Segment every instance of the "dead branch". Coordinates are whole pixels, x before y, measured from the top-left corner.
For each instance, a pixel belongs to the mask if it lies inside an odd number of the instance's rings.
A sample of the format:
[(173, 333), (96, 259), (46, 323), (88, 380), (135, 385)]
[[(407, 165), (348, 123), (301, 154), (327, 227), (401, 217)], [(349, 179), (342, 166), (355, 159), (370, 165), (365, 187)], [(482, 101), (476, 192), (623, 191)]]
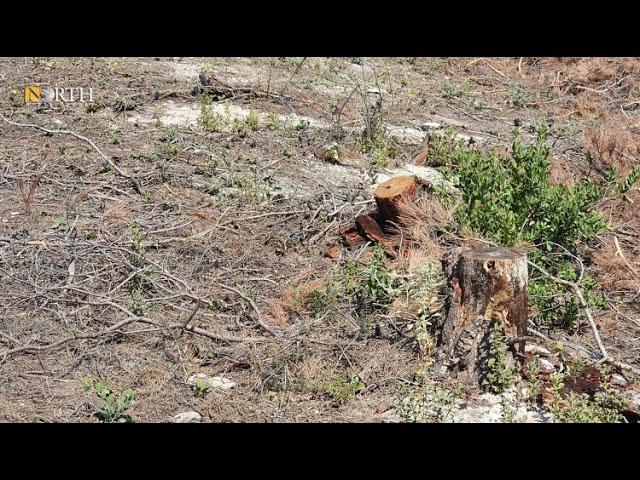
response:
[(272, 335), (277, 336), (276, 332), (268, 325), (264, 322), (260, 311), (253, 300), (249, 297), (239, 290), (233, 287), (226, 285), (222, 284), (218, 284), (219, 287), (232, 292), (236, 294), (245, 300), (249, 304), (256, 314), (257, 318), (257, 322), (261, 327)]
[(578, 299), (584, 311), (596, 342), (602, 356), (600, 360), (602, 362), (612, 361), (602, 341), (596, 324), (594, 320), (590, 309), (578, 284), (573, 282), (558, 278), (548, 273), (541, 267), (527, 259), (527, 263), (543, 274), (546, 277), (556, 283), (570, 287)]

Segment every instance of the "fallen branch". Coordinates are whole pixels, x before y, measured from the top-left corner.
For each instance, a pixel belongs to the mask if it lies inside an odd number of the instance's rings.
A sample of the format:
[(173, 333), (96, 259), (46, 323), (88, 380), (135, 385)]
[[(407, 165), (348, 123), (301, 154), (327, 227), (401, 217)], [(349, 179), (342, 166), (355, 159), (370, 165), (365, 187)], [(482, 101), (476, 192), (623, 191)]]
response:
[(578, 284), (573, 282), (558, 278), (548, 273), (541, 267), (527, 259), (527, 263), (539, 271), (548, 278), (554, 282), (560, 284), (570, 287), (578, 299), (584, 311), (596, 342), (602, 356), (599, 362), (608, 362), (612, 361), (600, 337), (598, 329), (587, 302), (586, 301)]
[[(188, 324), (179, 324), (179, 323), (164, 325), (153, 320), (143, 317), (132, 316), (115, 324), (104, 330), (87, 334), (79, 334), (66, 337), (53, 343), (42, 345), (24, 345), (5, 351), (2, 355), (1, 364), (11, 356), (22, 353), (39, 353), (55, 349), (73, 341), (99, 338), (99, 337), (113, 333), (119, 333), (126, 334), (130, 332), (119, 330), (127, 325), (138, 322), (155, 326), (161, 329), (179, 329), (215, 340), (226, 342), (252, 342), (256, 343), (268, 340), (262, 337), (246, 337), (228, 336), (211, 332), (205, 329)], [(15, 344), (16, 340), (6, 336), (11, 341)]]
[(257, 320), (258, 325), (271, 334), (277, 336), (276, 332), (268, 325), (264, 322), (260, 311), (253, 300), (238, 289), (222, 284), (218, 284), (219, 287), (232, 292), (236, 294), (245, 300), (249, 304), (256, 314)]

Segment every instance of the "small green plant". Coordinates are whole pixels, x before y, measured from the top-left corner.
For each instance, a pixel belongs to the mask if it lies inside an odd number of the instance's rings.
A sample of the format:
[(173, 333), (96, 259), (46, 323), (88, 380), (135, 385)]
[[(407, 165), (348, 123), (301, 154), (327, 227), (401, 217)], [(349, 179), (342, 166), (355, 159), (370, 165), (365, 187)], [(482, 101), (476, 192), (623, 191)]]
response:
[(180, 153), (180, 148), (177, 142), (177, 134), (176, 130), (172, 128), (168, 128), (159, 139), (156, 145), (156, 149), (159, 155), (162, 155), (172, 157), (176, 156)]
[(430, 380), (425, 380), (425, 382), (420, 384), (405, 384), (401, 386), (394, 407), (395, 412), (407, 423), (425, 423), (434, 422), (439, 423), (451, 421), (456, 410), (457, 410), (456, 399), (454, 392), (443, 389)]
[(554, 416), (557, 422), (564, 423), (618, 423), (623, 420), (618, 410), (624, 407), (624, 401), (612, 391), (605, 386), (603, 392), (599, 392), (592, 398), (585, 393), (579, 394), (571, 392), (563, 396), (562, 392), (564, 387), (563, 374), (555, 372), (550, 376), (552, 397), (549, 410)]
[(12, 106), (16, 107), (24, 105), (24, 98), (20, 91), (16, 89), (12, 89), (9, 94), (9, 102), (10, 100)]
[(489, 337), (489, 353), (486, 365), (486, 373), (482, 383), (487, 390), (493, 393), (501, 393), (509, 386), (513, 384), (516, 378), (516, 372), (514, 366), (508, 362), (508, 346), (501, 326), (498, 322), (494, 322)]
[(213, 106), (206, 103), (202, 105), (200, 113), (198, 118), (198, 122), (206, 131), (217, 132), (221, 131), (225, 127), (225, 122), (222, 116), (214, 110)]
[(204, 380), (202, 379), (198, 379), (195, 383), (195, 391), (197, 396), (203, 397), (208, 393), (210, 389), (210, 385)]
[(508, 102), (511, 106), (519, 108), (524, 108), (527, 103), (527, 96), (524, 90), (517, 86), (510, 86), (508, 90), (507, 89), (507, 94)]
[(335, 309), (338, 305), (338, 285), (332, 282), (331, 282), (323, 289), (314, 289), (307, 293), (302, 299), (302, 303), (306, 310), (310, 312), (315, 318), (318, 318), (331, 309)]
[(371, 135), (365, 131), (356, 136), (356, 148), (363, 153), (368, 153), (371, 157), (374, 167), (378, 169), (385, 168), (393, 158), (397, 155), (398, 149), (397, 143), (395, 139), (387, 134), (379, 123)]
[(107, 105), (100, 101), (92, 101), (87, 104), (86, 111), (88, 113), (94, 113), (106, 107), (106, 106)]
[(110, 124), (109, 127), (109, 137), (111, 138), (111, 142), (116, 145), (121, 143), (122, 136), (121, 135), (118, 125), (114, 124)]
[(343, 404), (365, 388), (365, 385), (357, 374), (353, 374), (346, 380), (343, 378), (338, 378), (325, 384), (325, 391), (331, 396), (333, 400), (340, 404)]
[(97, 380), (90, 376), (85, 376), (81, 379), (85, 390), (92, 390), (95, 394), (103, 403), (98, 412), (98, 416), (105, 422), (110, 423), (129, 423), (133, 422), (132, 417), (125, 412), (133, 405), (135, 392), (134, 390), (129, 388), (120, 393), (116, 392), (109, 382), (103, 379)]
[(141, 272), (136, 272), (129, 282), (129, 290), (131, 295), (130, 308), (135, 315), (141, 316), (148, 310), (148, 306), (144, 300), (143, 286), (145, 270), (145, 265), (144, 256), (145, 250), (142, 242), (144, 234), (140, 225), (135, 219), (129, 222), (130, 232), (130, 236), (131, 248), (134, 253), (131, 257), (131, 262), (134, 267), (143, 271)]
[(486, 109), (487, 107), (487, 103), (483, 100), (477, 99), (473, 99), (471, 103), (472, 107), (477, 110), (482, 111)]
[(566, 397), (564, 403), (557, 403), (550, 408), (550, 412), (554, 415), (557, 421), (561, 423), (618, 423), (622, 421), (622, 417), (615, 409), (602, 406), (596, 402), (592, 401), (587, 394), (577, 394), (571, 391)]
[(460, 96), (462, 92), (460, 88), (456, 85), (450, 80), (450, 79), (446, 78), (441, 81), (442, 97), (446, 99), (452, 99), (456, 98)]
[(267, 128), (271, 130), (281, 130), (283, 129), (283, 125), (280, 119), (277, 114), (273, 112), (269, 112), (267, 115), (265, 123)]
[(260, 118), (258, 114), (252, 109), (250, 109), (245, 119), (245, 122), (249, 129), (254, 131), (259, 129), (260, 123)]
[(539, 370), (536, 359), (532, 359), (532, 360), (528, 362), (526, 366), (525, 377), (528, 382), (528, 394), (526, 400), (532, 404), (536, 404), (539, 396), (541, 392), (541, 385), (539, 379), (538, 381)]

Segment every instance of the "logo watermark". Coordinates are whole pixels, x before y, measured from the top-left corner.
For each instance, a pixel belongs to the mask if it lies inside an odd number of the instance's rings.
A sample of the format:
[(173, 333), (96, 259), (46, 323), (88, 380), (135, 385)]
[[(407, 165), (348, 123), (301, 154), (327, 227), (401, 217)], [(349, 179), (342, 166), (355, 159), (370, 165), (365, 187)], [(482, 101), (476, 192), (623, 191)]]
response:
[(93, 87), (55, 87), (44, 85), (33, 84), (24, 86), (24, 101), (28, 104), (55, 103), (88, 103), (94, 101), (94, 91)]

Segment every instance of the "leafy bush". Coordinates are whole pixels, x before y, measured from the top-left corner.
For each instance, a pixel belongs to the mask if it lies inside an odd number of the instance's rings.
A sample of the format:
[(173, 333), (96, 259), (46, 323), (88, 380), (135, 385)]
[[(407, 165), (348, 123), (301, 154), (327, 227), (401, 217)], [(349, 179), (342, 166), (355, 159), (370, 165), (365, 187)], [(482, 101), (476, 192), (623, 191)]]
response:
[[(575, 255), (580, 244), (605, 231), (608, 224), (594, 208), (595, 203), (603, 198), (608, 191), (609, 184), (598, 185), (586, 178), (572, 185), (553, 185), (549, 178), (549, 148), (545, 142), (549, 129), (544, 124), (538, 129), (535, 141), (525, 146), (516, 133), (509, 156), (501, 155), (494, 151), (485, 152), (461, 144), (453, 144), (450, 138), (443, 140), (435, 152), (446, 164), (445, 174), (463, 193), (462, 204), (456, 213), (457, 228), (461, 231), (469, 231), (505, 246), (524, 244), (536, 245), (539, 249), (528, 256), (531, 260), (559, 278), (574, 281), (579, 277), (571, 261), (561, 258), (567, 251)], [(579, 312), (578, 303), (568, 292), (567, 287), (552, 282), (535, 271), (531, 278), (530, 293), (540, 311), (542, 322), (566, 325), (575, 320)], [(590, 305), (599, 306), (602, 301), (593, 293), (596, 283), (586, 275), (581, 284)]]
[(592, 205), (604, 195), (604, 189), (587, 179), (581, 181), (571, 186), (551, 184), (549, 180), (549, 148), (545, 143), (548, 127), (542, 126), (538, 130), (535, 142), (524, 146), (518, 136), (514, 139), (510, 157), (501, 157), (494, 151), (484, 154), (476, 149), (459, 146), (450, 159), (454, 166), (448, 175), (464, 193), (463, 206), (458, 213), (460, 223), (469, 227), (478, 234), (502, 244), (509, 246), (524, 242), (535, 244), (551, 242), (566, 246), (574, 245), (604, 231), (607, 225)]
[(551, 383), (552, 399), (548, 409), (555, 417), (556, 421), (562, 423), (614, 423), (621, 422), (622, 418), (619, 412), (623, 405), (620, 399), (614, 394), (608, 394), (606, 384), (603, 388), (603, 392), (599, 392), (593, 399), (588, 394), (577, 394), (570, 391), (563, 399), (561, 392), (564, 386), (563, 379), (563, 375), (559, 373), (554, 373), (551, 377)]

